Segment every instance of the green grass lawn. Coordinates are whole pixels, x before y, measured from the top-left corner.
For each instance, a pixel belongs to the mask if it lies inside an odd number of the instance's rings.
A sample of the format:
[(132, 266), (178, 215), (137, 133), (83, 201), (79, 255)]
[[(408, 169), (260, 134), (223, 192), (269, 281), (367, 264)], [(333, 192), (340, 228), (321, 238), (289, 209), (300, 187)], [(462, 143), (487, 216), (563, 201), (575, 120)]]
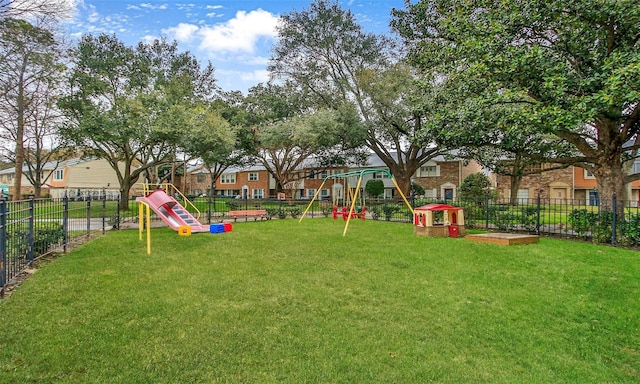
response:
[(111, 232), (44, 266), (0, 304), (0, 383), (371, 383), (480, 382), (503, 383), (637, 383), (640, 379), (640, 265), (638, 252), (582, 243), (545, 239), (535, 245), (509, 247), (476, 243), (463, 239), (415, 237), (410, 225), (381, 221), (351, 222), (346, 237), (342, 236), (343, 222), (324, 219), (286, 220), (236, 223), (231, 233), (219, 234), (200, 233), (184, 238), (167, 229), (152, 229), (152, 255), (147, 255), (144, 241), (139, 241), (137, 231)]

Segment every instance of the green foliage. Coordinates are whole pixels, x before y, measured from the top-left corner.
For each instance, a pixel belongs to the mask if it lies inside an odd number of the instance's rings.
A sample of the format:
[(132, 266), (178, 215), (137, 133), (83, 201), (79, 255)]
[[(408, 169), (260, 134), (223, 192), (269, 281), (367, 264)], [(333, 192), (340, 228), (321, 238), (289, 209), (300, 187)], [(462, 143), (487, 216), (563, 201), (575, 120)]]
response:
[(302, 214), (302, 210), (300, 206), (294, 205), (289, 207), (288, 208), (287, 210), (289, 215), (293, 218), (297, 218)]
[[(63, 225), (55, 222), (39, 222), (34, 225), (33, 234), (33, 248), (34, 256), (36, 257), (50, 251), (53, 246), (59, 245), (60, 242), (64, 237)], [(10, 235), (8, 239), (9, 247), (13, 249), (14, 254), (22, 256), (28, 252), (29, 237), (29, 233), (28, 229), (22, 229), (16, 231)]]
[(464, 201), (477, 201), (479, 197), (492, 196), (494, 193), (491, 188), (491, 180), (487, 176), (482, 173), (469, 174), (461, 183), (459, 190), (460, 199)]
[(600, 193), (602, 200), (609, 200), (615, 195), (624, 197), (624, 185), (629, 179), (623, 167), (630, 150), (625, 144), (640, 130), (640, 52), (638, 48), (638, 27), (640, 23), (640, 8), (632, 1), (604, 0), (594, 7), (592, 0), (577, 0), (565, 3), (558, 1), (534, 0), (525, 2), (471, 1), (453, 3), (443, 0), (422, 0), (408, 5), (406, 10), (393, 10), (392, 26), (403, 38), (409, 50), (409, 61), (420, 74), (423, 93), (420, 109), (430, 113), (425, 129), (439, 130), (438, 141), (459, 147), (466, 145), (482, 152), (485, 145), (500, 150), (491, 156), (496, 160), (507, 154), (521, 154), (539, 162), (570, 164), (590, 163), (601, 188)]
[[(352, 148), (365, 145), (379, 155), (381, 159), (393, 172), (404, 194), (408, 196), (410, 185), (409, 178), (422, 164), (447, 151), (444, 145), (432, 145), (435, 138), (425, 129), (421, 129), (422, 122), (432, 117), (425, 116), (422, 109), (413, 108), (414, 100), (422, 98), (422, 94), (417, 90), (415, 72), (402, 60), (398, 60), (399, 55), (392, 41), (385, 36), (368, 33), (359, 25), (353, 12), (343, 9), (337, 1), (313, 0), (307, 9), (293, 11), (283, 16), (278, 27), (279, 39), (273, 50), (269, 70), (276, 78), (292, 81), (309, 95), (308, 99), (320, 107), (339, 111), (350, 123), (345, 125), (350, 128), (348, 136), (342, 136), (342, 141), (347, 142)], [(406, 143), (397, 147), (392, 151), (388, 151), (390, 143)]]
[(37, 223), (34, 227), (34, 254), (39, 255), (48, 252), (53, 245), (58, 245), (64, 237), (63, 226), (62, 224), (51, 222), (45, 222), (41, 223)]
[(619, 225), (620, 236), (619, 236), (618, 240), (621, 244), (628, 245), (636, 245), (640, 244), (640, 214), (635, 214), (630, 216), (627, 220), (622, 221)]
[[(70, 77), (71, 92), (58, 103), (69, 122), (61, 128), (61, 135), (70, 141), (85, 154), (106, 159), (120, 180), (122, 194), (126, 196), (132, 186), (143, 173), (153, 173), (155, 166), (171, 161), (178, 147), (185, 149), (186, 144), (192, 144), (185, 150), (205, 156), (201, 148), (192, 148), (195, 143), (205, 142), (212, 144), (211, 135), (226, 143), (230, 142), (227, 136), (210, 133), (202, 127), (214, 123), (210, 128), (216, 134), (223, 121), (218, 115), (201, 107), (209, 102), (216, 89), (212, 65), (201, 67), (199, 62), (189, 53), (178, 53), (177, 42), (169, 43), (164, 39), (129, 47), (112, 35), (102, 34), (98, 36), (84, 35), (74, 51), (74, 63)], [(128, 199), (121, 199), (121, 209), (128, 209)], [(158, 176), (153, 174), (148, 177), (153, 180)]]
[(230, 199), (225, 201), (226, 207), (227, 205), (228, 210), (237, 210), (239, 207), (239, 202), (233, 199)]
[(328, 217), (331, 215), (332, 215), (333, 210), (333, 206), (329, 204), (325, 204), (321, 206), (321, 211), (324, 217)]
[(590, 232), (594, 227), (598, 221), (598, 214), (594, 212), (590, 211), (586, 209), (575, 209), (569, 214), (568, 218), (568, 222), (570, 226), (571, 230), (575, 231), (579, 236), (583, 236), (586, 232)]
[(376, 179), (371, 179), (369, 180), (368, 180), (365, 186), (365, 191), (369, 196), (374, 197), (378, 197), (384, 193), (384, 183), (382, 180)]
[(396, 205), (398, 204), (384, 203), (386, 204), (383, 204), (381, 209), (386, 221), (390, 221), (392, 218), (394, 214), (400, 210), (400, 206)]
[(416, 183), (413, 183), (412, 185), (412, 189), (415, 195), (417, 195), (421, 196), (425, 194), (425, 192), (424, 188), (420, 185)]
[(281, 211), (282, 210), (278, 207), (269, 207), (265, 208), (265, 209), (269, 218), (270, 218), (278, 216)]

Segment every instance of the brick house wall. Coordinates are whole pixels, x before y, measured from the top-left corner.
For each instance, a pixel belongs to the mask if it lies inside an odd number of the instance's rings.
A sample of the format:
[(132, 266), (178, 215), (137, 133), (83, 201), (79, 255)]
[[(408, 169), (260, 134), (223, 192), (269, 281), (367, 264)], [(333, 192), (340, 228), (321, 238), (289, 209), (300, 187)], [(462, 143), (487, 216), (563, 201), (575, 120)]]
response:
[[(573, 186), (573, 176), (574, 172), (571, 166), (567, 168), (542, 171), (541, 173), (524, 176), (519, 187), (521, 191), (526, 189), (526, 196), (520, 195), (523, 198), (536, 198), (539, 191), (542, 198), (563, 199), (574, 199)], [(510, 198), (511, 176), (496, 175), (496, 188), (499, 198), (506, 199)]]
[(452, 193), (452, 195), (447, 198), (455, 198), (457, 195), (457, 191), (460, 185), (462, 171), (461, 167), (462, 163), (461, 161), (445, 161), (434, 163), (439, 169), (438, 175), (434, 176), (423, 176), (419, 170), (414, 178), (414, 182), (425, 189), (425, 196), (434, 198), (443, 199), (446, 193)]

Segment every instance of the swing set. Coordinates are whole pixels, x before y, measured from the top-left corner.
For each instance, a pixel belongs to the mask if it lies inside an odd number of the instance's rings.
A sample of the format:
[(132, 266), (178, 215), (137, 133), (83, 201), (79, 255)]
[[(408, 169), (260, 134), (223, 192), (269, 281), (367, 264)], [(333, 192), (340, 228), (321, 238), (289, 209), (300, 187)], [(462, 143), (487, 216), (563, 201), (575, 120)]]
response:
[[(365, 221), (366, 213), (366, 205), (364, 193), (360, 194), (364, 174), (368, 174), (385, 173), (393, 183), (409, 210), (414, 214), (413, 208), (400, 188), (390, 171), (385, 169), (366, 169), (368, 170), (355, 171), (330, 175), (324, 178), (322, 183), (316, 192), (299, 220), (301, 222), (322, 190), (323, 187), (328, 180), (344, 180), (344, 184), (345, 193), (341, 196), (334, 196), (333, 201), (333, 215), (334, 221), (340, 214), (346, 222), (343, 232), (343, 236), (345, 236), (351, 219), (358, 218)], [(357, 177), (356, 188), (352, 190), (349, 183), (350, 180), (356, 180)], [(356, 203), (360, 197), (361, 208), (356, 211)], [(342, 206), (339, 207), (340, 200), (342, 200)]]

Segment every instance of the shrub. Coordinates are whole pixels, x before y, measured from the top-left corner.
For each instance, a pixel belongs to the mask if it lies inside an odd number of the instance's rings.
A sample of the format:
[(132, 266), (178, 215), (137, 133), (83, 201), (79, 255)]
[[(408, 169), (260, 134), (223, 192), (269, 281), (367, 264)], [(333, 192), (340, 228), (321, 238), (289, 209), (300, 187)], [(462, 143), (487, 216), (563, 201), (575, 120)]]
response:
[(365, 186), (365, 190), (368, 195), (372, 197), (378, 197), (384, 193), (384, 183), (382, 180), (376, 179), (370, 179), (372, 180), (368, 180)]
[(43, 222), (35, 225), (34, 232), (34, 254), (39, 255), (43, 254), (50, 250), (52, 245), (58, 245), (64, 237), (63, 225), (58, 223), (50, 222)]
[(459, 189), (460, 195), (461, 200), (472, 201), (476, 201), (480, 197), (489, 195), (491, 199), (495, 193), (491, 189), (491, 180), (485, 175), (481, 173), (476, 173), (468, 175), (461, 184)]
[[(288, 210), (289, 215), (293, 218), (297, 218), (301, 215), (302, 211), (302, 209), (298, 206), (294, 205), (289, 207)], [(285, 216), (286, 218), (286, 213)]]
[(385, 203), (382, 207), (382, 212), (384, 213), (385, 219), (386, 221), (390, 221), (394, 214), (395, 213), (400, 210), (400, 206), (393, 204), (389, 204)]
[[(58, 244), (64, 237), (64, 230), (62, 224), (54, 222), (41, 222), (35, 224), (33, 232), (33, 250), (34, 256), (38, 256), (47, 253), (53, 246)], [(13, 245), (13, 251), (16, 255), (23, 256), (27, 255), (29, 242), (29, 229), (20, 229), (11, 234), (8, 243)]]
[(279, 215), (279, 214), (281, 210), (280, 208), (267, 207), (269, 208), (265, 208), (268, 218), (270, 219), (275, 216)]
[(628, 220), (622, 221), (619, 225), (620, 238), (619, 240), (622, 244), (627, 245), (636, 245), (640, 244), (640, 215), (636, 214), (630, 216)]
[(576, 232), (579, 236), (583, 236), (586, 232), (590, 231), (595, 224), (598, 220), (598, 215), (585, 209), (575, 209), (568, 215), (568, 222), (572, 230)]
[(227, 199), (226, 204), (229, 210), (236, 210), (239, 208), (239, 204), (237, 201), (233, 200), (228, 200)]

